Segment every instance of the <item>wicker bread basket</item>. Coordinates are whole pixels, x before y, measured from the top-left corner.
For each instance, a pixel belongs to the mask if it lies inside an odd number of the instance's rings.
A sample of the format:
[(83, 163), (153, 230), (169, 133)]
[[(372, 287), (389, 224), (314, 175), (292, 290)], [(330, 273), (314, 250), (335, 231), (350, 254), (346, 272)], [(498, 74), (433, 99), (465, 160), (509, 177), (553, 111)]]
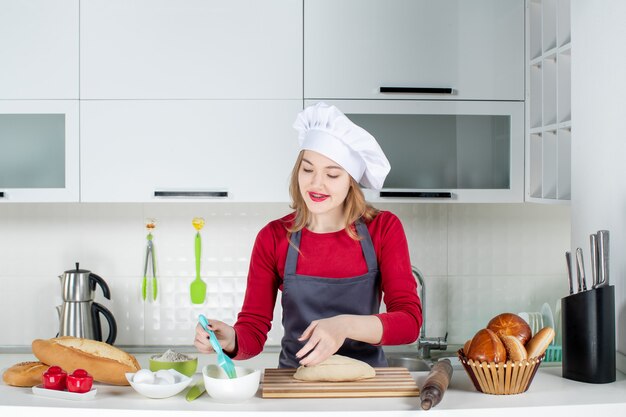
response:
[(486, 394), (505, 395), (523, 393), (528, 389), (545, 355), (520, 361), (508, 361), (504, 363), (491, 363), (474, 361), (465, 357), (462, 348), (457, 353), (462, 364), (477, 390)]

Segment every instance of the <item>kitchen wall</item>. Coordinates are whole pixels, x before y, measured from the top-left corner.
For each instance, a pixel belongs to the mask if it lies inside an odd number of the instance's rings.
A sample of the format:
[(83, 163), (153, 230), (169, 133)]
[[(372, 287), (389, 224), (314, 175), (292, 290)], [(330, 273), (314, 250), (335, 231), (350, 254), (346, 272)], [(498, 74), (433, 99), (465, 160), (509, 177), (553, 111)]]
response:
[[(249, 257), (256, 233), (269, 221), (289, 212), (287, 204), (160, 203), (152, 204), (0, 204), (0, 318), (0, 346), (27, 346), (35, 338), (54, 337), (59, 327), (55, 306), (61, 303), (59, 275), (79, 261), (82, 268), (91, 270), (105, 279), (111, 289), (112, 301), (104, 300), (100, 289), (96, 299), (112, 311), (118, 323), (118, 345), (191, 345), (196, 318), (199, 313), (233, 323), (243, 300)], [(378, 207), (394, 211), (402, 220), (408, 237), (412, 261), (426, 276), (426, 336), (443, 336), (448, 330), (450, 343), (464, 343), (495, 314), (505, 311), (538, 311), (545, 301), (554, 307), (567, 290), (563, 253), (570, 245), (570, 211), (568, 206), (524, 204), (386, 204)], [(158, 267), (159, 294), (156, 301), (141, 301), (140, 290), (146, 239), (144, 220), (148, 216), (158, 219), (154, 237)], [(194, 277), (194, 231), (190, 221), (197, 215), (207, 219), (203, 231), (202, 275), (209, 286), (206, 303), (198, 306), (189, 303), (189, 285)], [(277, 306), (274, 325), (267, 344), (278, 345), (281, 337), (280, 310)]]
[(624, 136), (624, 121), (626, 117), (626, 78), (623, 73), (626, 62), (626, 27), (623, 23), (626, 19), (626, 3), (616, 0), (597, 2), (573, 0), (571, 7), (573, 44), (577, 45), (572, 54), (572, 119), (577, 122), (572, 134), (572, 248), (581, 247), (589, 260), (589, 234), (601, 229), (610, 230), (610, 283), (615, 285), (617, 360), (617, 368), (626, 373), (626, 256), (626, 166), (623, 161), (626, 154), (626, 142)]

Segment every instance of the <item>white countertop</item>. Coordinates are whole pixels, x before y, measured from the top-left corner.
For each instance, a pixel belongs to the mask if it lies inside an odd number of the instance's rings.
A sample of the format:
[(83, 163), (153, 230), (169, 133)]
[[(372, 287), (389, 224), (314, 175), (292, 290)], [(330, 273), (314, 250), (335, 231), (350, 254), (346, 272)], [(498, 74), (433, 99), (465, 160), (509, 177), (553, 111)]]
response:
[[(0, 415), (9, 416), (44, 415), (48, 417), (61, 416), (65, 417), (84, 416), (87, 411), (90, 416), (142, 417), (175, 416), (223, 416), (228, 417), (274, 415), (281, 413), (300, 416), (311, 416), (323, 413), (324, 417), (337, 416), (345, 417), (373, 415), (387, 417), (414, 416), (416, 411), (422, 412), (419, 397), (393, 398), (323, 399), (262, 399), (259, 393), (248, 402), (237, 404), (221, 404), (210, 398), (206, 393), (193, 402), (187, 402), (184, 397), (186, 390), (173, 397), (157, 400), (145, 398), (129, 387), (119, 387), (95, 383), (98, 393), (94, 399), (89, 401), (75, 401), (40, 397), (33, 394), (31, 389), (11, 387), (0, 381)], [(427, 412), (432, 415), (453, 416), (502, 416), (504, 412), (508, 417), (522, 416), (527, 417), (551, 416), (589, 417), (590, 413), (609, 413), (605, 415), (626, 415), (626, 376), (618, 372), (617, 381), (609, 384), (588, 384), (561, 378), (561, 367), (543, 364), (537, 373), (529, 390), (524, 394), (501, 396), (478, 393), (463, 369), (456, 366), (449, 388), (440, 404)], [(257, 368), (274, 368), (277, 363), (277, 353), (268, 353), (237, 364)], [(0, 371), (18, 362), (36, 359), (31, 354), (0, 354)], [(200, 355), (199, 368), (215, 361), (214, 356)], [(148, 366), (148, 354), (135, 354), (143, 368)], [(421, 387), (426, 376), (426, 372), (411, 373)], [(194, 378), (200, 379), (201, 375), (197, 373)]]

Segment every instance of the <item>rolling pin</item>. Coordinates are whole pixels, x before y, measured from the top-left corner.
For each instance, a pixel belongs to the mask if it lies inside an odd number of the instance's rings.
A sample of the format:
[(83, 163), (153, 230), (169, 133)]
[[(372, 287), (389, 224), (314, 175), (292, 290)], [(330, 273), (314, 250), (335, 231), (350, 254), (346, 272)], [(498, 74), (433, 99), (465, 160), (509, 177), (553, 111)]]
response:
[(449, 359), (443, 359), (434, 364), (431, 369), (420, 392), (421, 406), (422, 410), (428, 410), (438, 404), (442, 400), (444, 393), (448, 386), (453, 372), (452, 366)]

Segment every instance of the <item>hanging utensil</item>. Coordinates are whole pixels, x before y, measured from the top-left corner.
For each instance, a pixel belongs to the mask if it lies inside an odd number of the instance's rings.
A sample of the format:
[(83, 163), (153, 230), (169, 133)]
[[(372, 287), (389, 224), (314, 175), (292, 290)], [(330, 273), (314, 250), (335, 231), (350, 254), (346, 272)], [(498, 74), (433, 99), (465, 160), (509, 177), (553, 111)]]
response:
[(609, 285), (609, 230), (601, 230), (597, 232), (598, 258), (598, 280), (595, 287), (600, 287), (604, 286)]
[(147, 297), (148, 277), (148, 268), (149, 264), (152, 274), (151, 286), (152, 288), (152, 296), (153, 300), (156, 300), (158, 291), (157, 287), (156, 268), (154, 249), (152, 232), (156, 226), (156, 219), (148, 219), (146, 222), (146, 228), (148, 232), (147, 238), (147, 243), (143, 277), (142, 284), (142, 299), (145, 301)]
[(192, 304), (200, 304), (204, 303), (206, 295), (206, 283), (202, 280), (200, 275), (201, 253), (201, 239), (200, 230), (204, 227), (205, 221), (202, 217), (195, 217), (192, 221), (192, 226), (196, 229), (195, 244), (195, 253), (196, 275), (195, 279), (190, 286), (190, 293)]

